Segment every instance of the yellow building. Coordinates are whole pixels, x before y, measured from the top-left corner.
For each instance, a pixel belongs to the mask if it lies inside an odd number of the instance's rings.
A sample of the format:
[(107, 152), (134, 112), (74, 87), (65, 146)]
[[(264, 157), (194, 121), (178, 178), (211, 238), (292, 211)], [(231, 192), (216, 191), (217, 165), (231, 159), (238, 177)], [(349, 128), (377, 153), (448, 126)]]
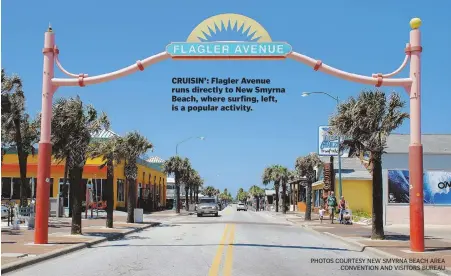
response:
[[(165, 206), (166, 198), (166, 175), (162, 170), (159, 163), (151, 163), (144, 160), (138, 159), (138, 178), (135, 184), (138, 198), (137, 203), (139, 207), (149, 210), (157, 209), (159, 201), (160, 206)], [(10, 199), (18, 200), (20, 191), (19, 182), (20, 175), (19, 170), (18, 157), (15, 151), (10, 150), (5, 153), (1, 166), (2, 186), (2, 201)], [(88, 159), (84, 167), (82, 183), (85, 194), (87, 183), (92, 183), (93, 189), (92, 195), (99, 200), (106, 200), (105, 195), (106, 177), (106, 167), (99, 169), (102, 161), (101, 158)], [(57, 197), (58, 193), (64, 198), (64, 206), (68, 208), (69, 202), (69, 185), (63, 185), (64, 169), (65, 166), (64, 161), (59, 163), (52, 158), (50, 186), (50, 197)], [(114, 209), (125, 210), (127, 198), (128, 186), (125, 182), (124, 167), (124, 162), (114, 167)], [(38, 153), (33, 156), (29, 156), (27, 162), (27, 180), (30, 184), (27, 191), (27, 197), (31, 198), (36, 196), (36, 185)], [(104, 131), (94, 138), (98, 139), (107, 138), (115, 134), (108, 131)]]
[[(371, 215), (372, 211), (372, 176), (363, 164), (359, 158), (342, 158), (342, 194), (347, 202), (350, 209), (354, 212), (361, 211)], [(320, 206), (321, 202), (321, 197), (324, 187), (324, 181), (323, 183), (324, 175), (323, 170), (319, 170), (319, 181), (313, 183), (313, 203), (316, 208)], [(338, 201), (339, 199), (339, 185), (338, 162), (337, 158), (335, 156), (334, 159), (335, 183), (334, 190)], [(321, 157), (324, 163), (329, 163), (329, 157)]]

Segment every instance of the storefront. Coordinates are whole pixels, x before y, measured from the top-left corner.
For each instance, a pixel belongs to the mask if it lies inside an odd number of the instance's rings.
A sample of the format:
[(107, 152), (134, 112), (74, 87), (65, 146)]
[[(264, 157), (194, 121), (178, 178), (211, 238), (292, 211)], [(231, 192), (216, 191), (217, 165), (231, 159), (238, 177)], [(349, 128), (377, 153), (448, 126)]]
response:
[[(350, 209), (354, 212), (363, 212), (368, 214), (372, 214), (372, 175), (358, 157), (346, 157), (341, 159), (342, 167), (341, 171), (342, 183), (342, 194), (347, 202)], [(324, 203), (322, 197), (324, 189), (324, 169), (320, 168), (318, 171), (318, 181), (313, 184), (313, 196), (312, 201), (315, 208), (319, 208)], [(335, 174), (334, 177), (334, 187), (335, 195), (339, 201), (339, 178), (338, 161), (335, 157), (333, 166)], [(321, 157), (322, 161), (325, 163), (331, 162), (329, 157)]]
[[(162, 172), (160, 164), (152, 163), (139, 159), (137, 163), (138, 169), (138, 178), (136, 182), (137, 200), (138, 205), (145, 198), (151, 200), (152, 208), (156, 209), (158, 205), (163, 206), (166, 200), (166, 175)], [(102, 162), (102, 158), (95, 158), (93, 159), (88, 159), (84, 167), (81, 185), (85, 196), (87, 187), (90, 188), (90, 200), (100, 202), (107, 200), (106, 195), (106, 167), (100, 168)], [(20, 177), (17, 153), (13, 150), (7, 150), (1, 166), (2, 202), (13, 200), (18, 202), (20, 195)], [(65, 163), (52, 159), (51, 166), (51, 173), (49, 189), (51, 197), (56, 198), (59, 194), (63, 199), (63, 204), (68, 209), (70, 202), (70, 182), (68, 178), (64, 185), (64, 175)], [(114, 167), (114, 179), (113, 184), (114, 200), (113, 204), (115, 209), (125, 209), (127, 199), (128, 185), (125, 180), (124, 169), (124, 161)], [(28, 199), (36, 198), (37, 172), (37, 163), (38, 157), (36, 148), (36, 154), (28, 156), (27, 163), (27, 176), (25, 193)]]

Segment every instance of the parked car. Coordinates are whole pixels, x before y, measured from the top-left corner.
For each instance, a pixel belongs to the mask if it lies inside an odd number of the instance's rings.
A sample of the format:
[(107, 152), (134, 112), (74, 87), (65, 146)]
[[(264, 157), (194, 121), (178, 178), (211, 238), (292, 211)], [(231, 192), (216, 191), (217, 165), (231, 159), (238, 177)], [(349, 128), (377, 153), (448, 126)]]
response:
[(9, 214), (8, 210), (8, 207), (7, 207), (3, 205), (1, 207), (1, 216), (2, 220), (4, 218), (8, 218), (8, 212)]
[(218, 203), (217, 203), (215, 198), (201, 198), (198, 203), (196, 208), (197, 216), (200, 217), (208, 214), (213, 215), (217, 217), (218, 216), (219, 208)]
[(247, 211), (247, 206), (243, 203), (239, 202), (241, 203), (238, 203), (237, 207), (237, 211), (244, 210), (242, 211)]

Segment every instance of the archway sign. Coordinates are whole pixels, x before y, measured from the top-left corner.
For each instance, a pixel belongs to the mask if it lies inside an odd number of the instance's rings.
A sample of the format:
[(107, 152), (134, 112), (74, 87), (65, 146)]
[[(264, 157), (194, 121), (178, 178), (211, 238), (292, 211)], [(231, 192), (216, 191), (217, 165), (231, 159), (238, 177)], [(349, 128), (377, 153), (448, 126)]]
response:
[[(50, 139), (51, 135), (52, 97), (58, 88), (64, 86), (85, 86), (110, 81), (143, 70), (153, 64), (168, 59), (233, 59), (237, 60), (250, 59), (283, 59), (290, 58), (311, 67), (316, 71), (320, 71), (350, 81), (378, 87), (385, 86), (391, 86), (404, 87), (410, 98), (410, 135), (409, 158), (410, 186), (410, 225), (411, 251), (424, 252), (423, 178), (423, 152), (421, 140), (420, 72), (420, 57), (422, 52), (420, 31), (421, 21), (418, 17), (411, 20), (410, 42), (405, 45), (405, 58), (400, 67), (392, 73), (384, 74), (380, 73), (366, 76), (350, 73), (334, 68), (325, 64), (320, 60), (314, 59), (293, 51), (291, 46), (285, 42), (274, 42), (266, 30), (256, 21), (248, 17), (237, 14), (221, 14), (209, 18), (200, 23), (191, 33), (186, 42), (175, 42), (168, 45), (165, 51), (136, 62), (129, 66), (113, 72), (96, 76), (89, 76), (85, 74), (73, 74), (64, 69), (61, 65), (58, 57), (59, 51), (55, 44), (55, 35), (51, 28), (45, 33), (43, 53), (44, 57), (43, 76), (41, 132), (39, 151), (37, 200), (35, 240), (35, 244), (44, 244), (48, 242), (49, 181), (50, 177), (51, 145)], [(233, 30), (237, 33), (242, 33), (241, 40), (229, 41), (214, 38), (219, 36), (222, 29)], [(410, 74), (408, 78), (392, 78), (402, 70), (410, 60)], [(69, 78), (54, 78), (54, 68), (55, 63)]]

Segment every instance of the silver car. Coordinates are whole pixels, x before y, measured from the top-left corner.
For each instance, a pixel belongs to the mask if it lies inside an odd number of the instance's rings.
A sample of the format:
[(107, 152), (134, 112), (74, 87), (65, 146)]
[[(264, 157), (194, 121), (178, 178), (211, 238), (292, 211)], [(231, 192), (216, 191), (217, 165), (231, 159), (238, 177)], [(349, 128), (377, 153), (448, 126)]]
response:
[(202, 198), (196, 208), (197, 216), (200, 217), (208, 214), (209, 215), (213, 215), (217, 217), (218, 215), (219, 210), (218, 205), (215, 199), (216, 198)]

